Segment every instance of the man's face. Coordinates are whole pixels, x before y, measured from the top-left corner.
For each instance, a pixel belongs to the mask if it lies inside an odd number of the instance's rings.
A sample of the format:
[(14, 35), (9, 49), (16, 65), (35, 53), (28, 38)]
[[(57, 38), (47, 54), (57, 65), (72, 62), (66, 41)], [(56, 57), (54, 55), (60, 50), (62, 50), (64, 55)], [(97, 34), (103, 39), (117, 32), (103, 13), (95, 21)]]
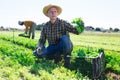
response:
[(53, 7), (49, 9), (47, 14), (50, 19), (52, 20), (56, 20), (56, 19), (58, 15), (57, 9)]

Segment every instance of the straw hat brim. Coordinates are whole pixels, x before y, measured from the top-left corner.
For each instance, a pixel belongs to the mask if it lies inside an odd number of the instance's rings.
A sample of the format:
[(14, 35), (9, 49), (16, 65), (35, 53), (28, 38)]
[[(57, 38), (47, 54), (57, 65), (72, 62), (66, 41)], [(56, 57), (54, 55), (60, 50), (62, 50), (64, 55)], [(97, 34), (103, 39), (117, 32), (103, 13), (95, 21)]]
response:
[(43, 10), (44, 15), (48, 17), (47, 14), (48, 10), (53, 7), (55, 7), (57, 9), (58, 13), (58, 15), (60, 15), (62, 11), (62, 8), (56, 5), (48, 5), (44, 7)]

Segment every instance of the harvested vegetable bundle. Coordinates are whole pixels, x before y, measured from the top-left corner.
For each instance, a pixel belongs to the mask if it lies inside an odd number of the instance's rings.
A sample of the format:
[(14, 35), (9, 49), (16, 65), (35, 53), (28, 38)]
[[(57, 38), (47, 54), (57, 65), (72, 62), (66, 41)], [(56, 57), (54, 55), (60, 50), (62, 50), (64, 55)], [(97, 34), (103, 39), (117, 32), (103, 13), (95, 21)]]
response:
[(92, 58), (99, 56), (101, 53), (101, 49), (102, 51), (101, 47), (100, 49), (97, 48), (87, 47), (85, 48), (80, 48), (76, 50), (73, 51), (72, 56), (83, 57), (94, 57)]
[(76, 26), (76, 27), (79, 33), (82, 33), (84, 30), (84, 23), (81, 17), (79, 18), (77, 18), (73, 19), (72, 23), (77, 25)]

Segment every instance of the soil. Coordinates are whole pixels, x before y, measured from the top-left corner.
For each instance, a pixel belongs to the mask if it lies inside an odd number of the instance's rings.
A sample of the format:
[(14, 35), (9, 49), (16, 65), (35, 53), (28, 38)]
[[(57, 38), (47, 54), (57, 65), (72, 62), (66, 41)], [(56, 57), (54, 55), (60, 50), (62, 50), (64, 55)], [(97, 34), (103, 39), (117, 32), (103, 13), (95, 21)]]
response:
[(120, 74), (116, 74), (112, 72), (107, 72), (106, 75), (107, 79), (110, 80), (120, 80)]

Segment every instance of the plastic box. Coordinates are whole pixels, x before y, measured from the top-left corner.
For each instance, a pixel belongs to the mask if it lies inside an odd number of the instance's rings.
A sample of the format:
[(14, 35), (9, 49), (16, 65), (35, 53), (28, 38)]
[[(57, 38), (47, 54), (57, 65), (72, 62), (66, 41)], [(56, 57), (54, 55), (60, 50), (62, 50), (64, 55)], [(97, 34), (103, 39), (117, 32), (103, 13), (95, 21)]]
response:
[(77, 72), (79, 72), (83, 74), (83, 76), (87, 76), (91, 78), (99, 78), (101, 76), (102, 72), (104, 72), (106, 64), (105, 63), (105, 59), (104, 50), (101, 50), (99, 56), (95, 57), (88, 57), (86, 56), (82, 57), (84, 56), (80, 57), (81, 56), (74, 58), (74, 62), (73, 60), (74, 64), (73, 62), (72, 65), (71, 65), (73, 69), (77, 69)]

